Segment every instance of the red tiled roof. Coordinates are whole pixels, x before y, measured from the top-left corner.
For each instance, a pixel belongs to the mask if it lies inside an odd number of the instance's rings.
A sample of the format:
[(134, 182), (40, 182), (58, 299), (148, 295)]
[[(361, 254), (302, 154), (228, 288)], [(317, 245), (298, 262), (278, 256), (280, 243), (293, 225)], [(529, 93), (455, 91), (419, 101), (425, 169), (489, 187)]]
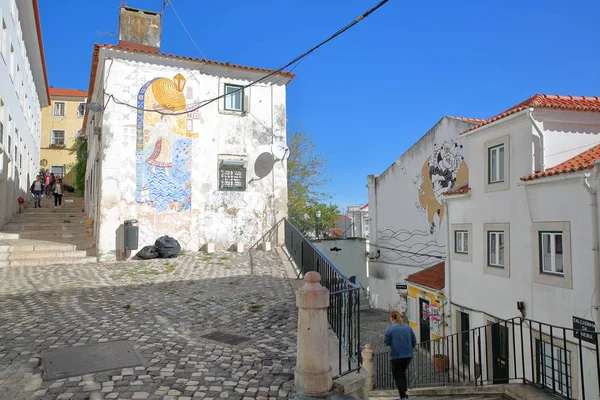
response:
[(558, 95), (536, 94), (528, 99), (497, 115), (492, 117), (461, 133), (462, 134), (479, 128), (483, 126), (524, 110), (530, 108), (546, 108), (562, 110), (596, 112), (600, 112), (600, 98), (596, 96), (591, 97), (587, 96), (564, 96)]
[(599, 144), (554, 167), (546, 169), (545, 171), (531, 174), (521, 178), (522, 181), (529, 181), (540, 178), (580, 171), (593, 168), (596, 161), (600, 159), (600, 144)]
[(454, 188), (450, 190), (443, 193), (441, 195), (446, 196), (464, 194), (468, 193), (470, 190), (469, 184), (465, 182), (465, 184), (457, 188)]
[(454, 116), (448, 116), (448, 117), (460, 120), (477, 124), (482, 123), (487, 120), (484, 119), (464, 117)]
[(41, 60), (45, 82), (46, 88), (48, 105), (51, 103), (48, 85), (48, 77), (45, 59), (44, 47), (43, 44), (41, 26), (39, 11), (38, 0), (32, 0), (32, 4), (34, 12), (34, 17), (36, 25), (36, 29), (37, 33)]
[(408, 282), (414, 283), (436, 290), (442, 290), (445, 286), (445, 263), (443, 262), (436, 265), (411, 275), (405, 279)]
[[(90, 77), (90, 82), (88, 92), (91, 96), (93, 90), (99, 57), (99, 52), (101, 48), (105, 48), (126, 51), (149, 54), (181, 60), (197, 62), (210, 65), (220, 66), (257, 72), (270, 73), (275, 72), (275, 70), (255, 67), (245, 66), (229, 63), (214, 61), (203, 59), (180, 56), (164, 53), (160, 53), (159, 49), (152, 47), (121, 41), (119, 45), (105, 44), (95, 44), (92, 59), (92, 63)], [(282, 71), (277, 74), (293, 79), (296, 75), (293, 72)], [(83, 123), (84, 131), (87, 124), (87, 112), (86, 112)]]
[(55, 96), (76, 97), (87, 97), (87, 92), (82, 90), (75, 89), (57, 88), (51, 87), (49, 88), (50, 96)]

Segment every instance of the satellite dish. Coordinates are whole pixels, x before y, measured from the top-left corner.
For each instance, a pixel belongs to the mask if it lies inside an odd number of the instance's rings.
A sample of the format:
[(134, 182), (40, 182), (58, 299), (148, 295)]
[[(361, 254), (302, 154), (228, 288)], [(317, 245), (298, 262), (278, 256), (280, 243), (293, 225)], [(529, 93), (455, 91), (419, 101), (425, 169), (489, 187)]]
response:
[(274, 162), (275, 162), (274, 158), (272, 154), (267, 152), (262, 152), (256, 160), (254, 166), (255, 175), (259, 178), (263, 178), (270, 174), (273, 168)]

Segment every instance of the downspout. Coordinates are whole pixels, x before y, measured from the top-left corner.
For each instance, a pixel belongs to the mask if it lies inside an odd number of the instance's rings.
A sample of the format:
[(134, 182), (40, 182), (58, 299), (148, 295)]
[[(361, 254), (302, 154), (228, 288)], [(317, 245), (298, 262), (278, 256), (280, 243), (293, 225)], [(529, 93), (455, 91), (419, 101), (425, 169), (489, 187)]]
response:
[(595, 280), (594, 291), (595, 302), (594, 306), (596, 313), (596, 326), (600, 325), (600, 267), (599, 244), (598, 221), (598, 210), (596, 190), (590, 185), (588, 179), (591, 174), (587, 171), (583, 180), (583, 184), (590, 196), (590, 202), (592, 217), (592, 225), (593, 233), (592, 231), (594, 259), (594, 276)]
[(540, 147), (539, 154), (541, 162), (541, 167), (540, 171), (545, 171), (545, 154), (544, 135), (537, 122), (533, 117), (532, 114), (534, 110), (534, 108), (529, 108), (528, 116), (531, 121), (533, 126), (537, 132), (540, 140), (540, 144), (539, 142)]
[[(446, 258), (445, 273), (447, 274), (446, 285), (446, 304), (450, 310), (443, 310), (444, 316), (444, 321), (447, 325), (449, 323), (445, 320), (447, 314), (452, 314), (451, 310), (452, 306), (451, 295), (451, 251), (450, 247), (451, 239), (451, 234), (449, 214), (449, 207), (446, 199), (442, 199), (442, 203), (444, 207), (444, 210), (446, 218)], [(446, 336), (446, 324), (443, 327), (443, 336)]]

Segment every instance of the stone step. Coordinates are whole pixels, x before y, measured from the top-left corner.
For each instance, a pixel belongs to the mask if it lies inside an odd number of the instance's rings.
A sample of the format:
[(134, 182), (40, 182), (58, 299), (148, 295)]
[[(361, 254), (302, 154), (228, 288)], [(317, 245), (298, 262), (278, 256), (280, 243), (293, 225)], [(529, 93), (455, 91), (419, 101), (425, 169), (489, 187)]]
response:
[(0, 253), (5, 252), (11, 253), (16, 252), (41, 251), (55, 251), (57, 252), (72, 251), (76, 250), (76, 246), (73, 244), (54, 242), (36, 240), (20, 239), (0, 239)]
[(59, 265), (69, 265), (82, 264), (97, 263), (97, 257), (82, 257), (78, 258), (54, 259), (51, 258), (37, 259), (13, 260), (9, 261), (0, 261), (0, 267), (16, 267), (37, 266), (42, 265), (46, 266)]
[(19, 237), (19, 235), (14, 233), (0, 232), (0, 240), (5, 239), (18, 239)]
[(88, 234), (90, 239), (92, 238), (92, 234), (86, 232), (82, 232), (65, 230), (66, 231), (23, 231), (18, 233), (20, 239), (30, 239), (51, 241), (55, 242), (57, 241), (62, 242), (65, 240), (78, 240), (85, 239)]
[(32, 260), (43, 260), (47, 263), (65, 259), (80, 258), (85, 258), (88, 253), (84, 250), (74, 250), (70, 251), (32, 251), (0, 252), (0, 261)]
[(81, 212), (81, 209), (70, 209), (72, 210), (62, 208), (60, 209), (45, 209), (41, 208), (39, 209), (25, 210), (24, 212), (15, 216), (15, 219), (19, 219), (21, 217), (32, 217), (60, 215), (75, 215), (83, 217), (87, 217), (85, 213)]
[(65, 223), (61, 221), (54, 223), (32, 224), (11, 224), (5, 225), (2, 229), (3, 232), (12, 233), (19, 233), (46, 231), (60, 232), (65, 231), (79, 232), (83, 232), (87, 231), (85, 224), (81, 223)]

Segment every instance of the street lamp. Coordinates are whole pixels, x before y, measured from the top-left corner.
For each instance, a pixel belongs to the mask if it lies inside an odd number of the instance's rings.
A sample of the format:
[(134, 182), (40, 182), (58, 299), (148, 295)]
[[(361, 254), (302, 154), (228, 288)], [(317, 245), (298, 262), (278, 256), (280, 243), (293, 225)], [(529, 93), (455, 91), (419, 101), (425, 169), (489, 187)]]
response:
[(322, 211), (318, 210), (316, 212), (316, 235), (317, 241), (319, 238), (319, 220), (321, 216), (321, 212)]

